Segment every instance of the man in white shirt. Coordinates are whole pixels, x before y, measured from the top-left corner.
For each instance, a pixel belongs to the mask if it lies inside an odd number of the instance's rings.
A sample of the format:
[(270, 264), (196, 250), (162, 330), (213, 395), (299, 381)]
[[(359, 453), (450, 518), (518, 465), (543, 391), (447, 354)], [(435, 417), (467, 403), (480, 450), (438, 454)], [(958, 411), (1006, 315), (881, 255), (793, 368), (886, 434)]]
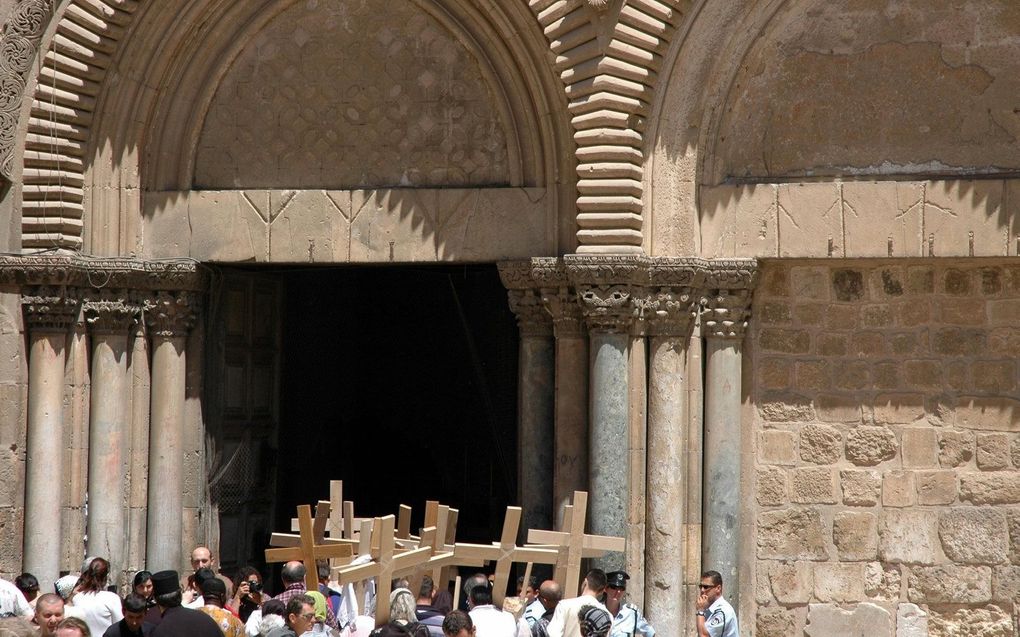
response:
[(474, 626), (477, 637), (530, 637), (531, 632), (524, 620), (518, 621), (513, 614), (495, 607), (492, 603), (492, 595), (491, 590), (487, 584), (481, 584), (473, 587), (470, 592), (469, 599), (469, 615)]
[(701, 574), (700, 594), (696, 604), (696, 619), (699, 637), (738, 637), (738, 623), (733, 607), (722, 597), (722, 575), (716, 571), (709, 570)]
[(581, 595), (575, 598), (562, 600), (557, 606), (547, 629), (548, 637), (582, 637), (578, 615), (581, 608), (585, 606), (593, 606), (605, 610), (608, 615), (608, 610), (599, 600), (607, 585), (607, 578), (605, 572), (600, 569), (592, 569), (585, 577), (582, 587)]
[(0, 618), (15, 616), (29, 618), (34, 617), (34, 611), (22, 592), (11, 582), (0, 579)]

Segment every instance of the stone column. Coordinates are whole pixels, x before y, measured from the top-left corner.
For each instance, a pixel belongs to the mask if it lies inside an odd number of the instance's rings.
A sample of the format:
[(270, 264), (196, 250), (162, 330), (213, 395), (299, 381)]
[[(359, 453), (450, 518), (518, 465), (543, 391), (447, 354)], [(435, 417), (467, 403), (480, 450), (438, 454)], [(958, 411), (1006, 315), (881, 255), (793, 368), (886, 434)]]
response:
[(702, 565), (704, 570), (715, 570), (722, 574), (727, 598), (736, 608), (740, 591), (738, 574), (741, 557), (740, 545), (743, 522), (740, 515), (742, 449), (741, 440), (741, 378), (742, 368), (741, 343), (745, 332), (750, 309), (751, 289), (716, 289), (710, 290), (702, 323), (706, 341), (705, 364), (704, 500)]
[(571, 503), (573, 492), (578, 490), (587, 491), (588, 487), (588, 373), (589, 359), (587, 335), (581, 326), (581, 311), (576, 295), (566, 286), (542, 289), (543, 301), (552, 317), (555, 340), (555, 432), (553, 482), (553, 507), (556, 528), (562, 528), (564, 507)]
[(187, 334), (194, 321), (198, 299), (194, 292), (159, 291), (145, 301), (145, 318), (152, 340), (149, 479), (146, 544), (146, 564), (151, 571), (182, 568), (181, 540), (183, 528), (183, 493), (185, 486), (183, 449), (185, 431), (186, 367), (185, 351)]
[[(590, 356), (589, 411), (590, 416), (589, 439), (589, 529), (593, 534), (627, 537), (628, 510), (630, 499), (630, 433), (629, 354), (633, 316), (630, 285), (583, 285), (578, 285), (578, 294), (589, 330)], [(605, 557), (592, 560), (592, 566), (608, 571), (625, 569), (626, 558), (623, 554), (611, 553)]]
[(520, 331), (518, 382), (518, 488), (519, 502), (523, 508), (522, 529), (551, 529), (553, 515), (553, 461), (555, 446), (554, 422), (554, 348), (552, 320), (543, 305), (538, 289), (517, 289), (509, 291), (510, 306), (517, 318)]
[(111, 564), (113, 573), (123, 573), (127, 567), (128, 504), (126, 479), (130, 474), (129, 452), (131, 433), (129, 404), (131, 383), (128, 373), (128, 349), (129, 331), (136, 321), (140, 307), (129, 298), (126, 290), (102, 289), (85, 303), (85, 314), (92, 338), (91, 392), (89, 426), (87, 554), (107, 557)]
[(41, 590), (51, 590), (60, 572), (62, 489), (64, 485), (64, 422), (63, 409), (66, 344), (70, 328), (77, 318), (79, 306), (76, 290), (59, 286), (42, 286), (29, 289), (22, 299), (26, 325), (29, 335), (29, 377), (27, 422), (23, 569), (35, 575), (39, 580)]
[[(685, 402), (688, 345), (698, 296), (688, 287), (660, 287), (650, 296), (647, 317), (649, 348), (647, 450), (647, 529), (645, 553), (644, 604), (656, 626), (688, 626), (683, 594), (687, 466), (685, 455), (688, 446), (686, 420), (688, 413)], [(677, 274), (687, 275), (687, 285), (692, 282), (694, 271), (687, 269)]]

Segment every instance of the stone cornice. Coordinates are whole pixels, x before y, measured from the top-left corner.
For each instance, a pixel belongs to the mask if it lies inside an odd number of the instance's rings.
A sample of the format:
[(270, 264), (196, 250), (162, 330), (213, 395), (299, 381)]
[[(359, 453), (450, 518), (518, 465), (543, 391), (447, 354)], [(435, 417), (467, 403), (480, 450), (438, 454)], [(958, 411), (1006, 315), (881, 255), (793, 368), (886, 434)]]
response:
[(72, 254), (52, 254), (48, 255), (0, 255), (0, 284), (13, 284), (23, 286), (48, 285), (62, 285), (87, 289), (118, 288), (138, 290), (178, 290), (201, 291), (207, 289), (208, 277), (202, 266), (194, 261), (185, 259), (148, 261), (131, 258), (110, 258), (88, 257)]

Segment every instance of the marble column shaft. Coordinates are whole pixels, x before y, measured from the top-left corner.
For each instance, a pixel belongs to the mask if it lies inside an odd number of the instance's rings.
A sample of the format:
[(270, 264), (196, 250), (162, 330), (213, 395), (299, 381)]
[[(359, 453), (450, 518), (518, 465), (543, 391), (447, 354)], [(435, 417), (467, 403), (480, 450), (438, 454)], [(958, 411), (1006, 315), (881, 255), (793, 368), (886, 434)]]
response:
[(131, 381), (128, 375), (129, 330), (134, 323), (138, 308), (124, 299), (106, 298), (86, 303), (86, 317), (92, 329), (92, 366), (89, 429), (87, 554), (105, 556), (111, 563), (113, 573), (123, 572), (127, 566), (128, 503), (126, 478), (129, 474), (129, 451), (131, 439), (130, 415)]
[(516, 313), (521, 334), (519, 350), (518, 387), (518, 486), (519, 502), (524, 508), (522, 520), (522, 532), (526, 533), (526, 529), (551, 529), (553, 514), (553, 461), (555, 445), (554, 426), (555, 349), (551, 318), (546, 311), (536, 290), (514, 290), (510, 292), (512, 310)]
[(67, 339), (70, 327), (77, 316), (77, 301), (63, 289), (37, 291), (31, 298), (23, 296), (26, 324), (29, 334), (29, 383), (27, 419), (23, 569), (35, 575), (39, 581), (41, 590), (51, 590), (60, 573), (62, 513), (64, 477), (64, 388)]
[(702, 569), (718, 571), (722, 575), (727, 599), (737, 608), (740, 589), (739, 575), (741, 555), (741, 467), (742, 463), (741, 424), (741, 382), (742, 366), (741, 343), (745, 331), (751, 292), (745, 290), (733, 292), (719, 291), (709, 300), (704, 320), (706, 341), (705, 366), (704, 495)]
[(183, 454), (186, 416), (186, 334), (194, 317), (186, 294), (161, 293), (146, 304), (146, 320), (151, 329), (152, 343), (148, 504), (146, 542), (146, 566), (151, 570), (183, 568), (181, 541), (183, 529), (183, 502), (185, 483)]

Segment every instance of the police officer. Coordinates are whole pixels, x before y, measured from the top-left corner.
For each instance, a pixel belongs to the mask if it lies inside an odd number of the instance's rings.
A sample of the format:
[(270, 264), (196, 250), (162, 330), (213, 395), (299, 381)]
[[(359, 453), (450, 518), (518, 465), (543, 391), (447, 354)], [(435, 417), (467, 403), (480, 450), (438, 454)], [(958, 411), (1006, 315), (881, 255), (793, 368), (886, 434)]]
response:
[(701, 573), (700, 594), (696, 604), (696, 619), (699, 637), (738, 637), (738, 625), (736, 616), (732, 606), (722, 597), (722, 575), (716, 571), (709, 570)]
[(607, 574), (606, 606), (614, 617), (613, 623), (609, 633), (609, 637), (654, 637), (655, 631), (642, 615), (638, 607), (632, 604), (622, 602), (626, 592), (626, 583), (630, 576), (625, 571), (614, 571)]

